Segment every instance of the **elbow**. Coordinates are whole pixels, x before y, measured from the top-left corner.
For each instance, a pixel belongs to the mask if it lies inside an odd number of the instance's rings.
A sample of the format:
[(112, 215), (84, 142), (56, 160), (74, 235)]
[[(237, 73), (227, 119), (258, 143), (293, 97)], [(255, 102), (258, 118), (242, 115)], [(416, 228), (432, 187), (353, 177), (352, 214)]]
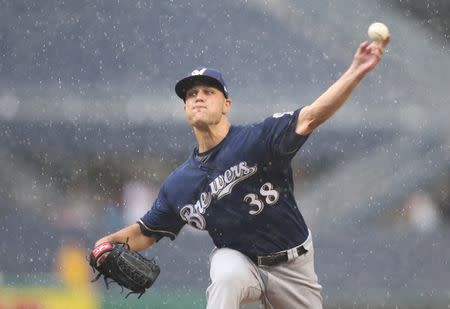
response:
[(327, 119), (324, 119), (318, 109), (310, 105), (304, 107), (300, 112), (297, 124), (296, 130), (295, 130), (297, 134), (304, 135), (310, 134), (314, 130), (323, 123)]
[(321, 125), (323, 122), (316, 118), (312, 118), (308, 119), (305, 119), (300, 122), (296, 128), (296, 133), (300, 135), (307, 135), (314, 131), (317, 127)]

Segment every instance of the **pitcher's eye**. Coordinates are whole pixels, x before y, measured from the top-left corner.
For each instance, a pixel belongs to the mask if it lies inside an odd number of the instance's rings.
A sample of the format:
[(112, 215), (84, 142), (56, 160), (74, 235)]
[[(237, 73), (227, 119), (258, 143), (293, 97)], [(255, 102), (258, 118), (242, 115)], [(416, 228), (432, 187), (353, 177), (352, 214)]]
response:
[(187, 99), (189, 97), (195, 97), (197, 95), (198, 91), (196, 90), (191, 90), (187, 92), (186, 95)]

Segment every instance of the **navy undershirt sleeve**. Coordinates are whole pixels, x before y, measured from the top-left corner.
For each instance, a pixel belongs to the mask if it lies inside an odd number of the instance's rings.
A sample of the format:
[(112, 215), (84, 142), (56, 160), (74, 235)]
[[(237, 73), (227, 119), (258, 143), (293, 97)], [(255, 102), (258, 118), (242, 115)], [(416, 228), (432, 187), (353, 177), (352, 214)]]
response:
[(185, 223), (181, 219), (177, 212), (174, 211), (167, 201), (165, 194), (164, 184), (159, 193), (157, 198), (150, 209), (137, 223), (140, 225), (142, 233), (147, 236), (152, 236), (158, 240), (165, 236), (171, 238), (169, 239), (174, 240)]
[(270, 117), (264, 120), (263, 125), (264, 126), (263, 130), (266, 141), (267, 148), (269, 152), (274, 158), (281, 157), (288, 157), (292, 158), (309, 137), (309, 135), (304, 136), (300, 135), (295, 132), (298, 117), (301, 109), (296, 110), (296, 111), (284, 113), (277, 113)]

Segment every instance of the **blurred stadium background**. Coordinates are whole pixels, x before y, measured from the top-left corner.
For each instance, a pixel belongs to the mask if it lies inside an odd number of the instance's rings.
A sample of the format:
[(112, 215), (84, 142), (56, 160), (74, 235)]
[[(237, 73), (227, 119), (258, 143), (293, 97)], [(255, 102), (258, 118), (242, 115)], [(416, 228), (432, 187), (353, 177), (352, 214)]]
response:
[(450, 3), (445, 0), (362, 0), (322, 1), (258, 0), (211, 2), (198, 0), (184, 1), (23, 1), (1, 0), (0, 11), (0, 308), (204, 308), (204, 291), (208, 285), (208, 255), (213, 245), (208, 236), (188, 228), (173, 242), (165, 239), (144, 254), (157, 257), (163, 271), (153, 289), (139, 300), (132, 296), (125, 300), (116, 287), (107, 292), (102, 283), (91, 284), (85, 256), (96, 239), (133, 221), (145, 212), (168, 173), (186, 158), (195, 143), (190, 129), (183, 121), (182, 103), (173, 94), (174, 83), (197, 66), (210, 66), (223, 71), (235, 103), (231, 117), (233, 122), (246, 123), (257, 121), (275, 112), (291, 110), (316, 98), (346, 69), (358, 44), (365, 39), (367, 26), (374, 21), (383, 21), (390, 27), (393, 39), (381, 64), (363, 82), (346, 105), (332, 120), (316, 131), (293, 161), (299, 205), (311, 228), (315, 241), (317, 270), (323, 289), (325, 308), (450, 308), (450, 182), (449, 21)]

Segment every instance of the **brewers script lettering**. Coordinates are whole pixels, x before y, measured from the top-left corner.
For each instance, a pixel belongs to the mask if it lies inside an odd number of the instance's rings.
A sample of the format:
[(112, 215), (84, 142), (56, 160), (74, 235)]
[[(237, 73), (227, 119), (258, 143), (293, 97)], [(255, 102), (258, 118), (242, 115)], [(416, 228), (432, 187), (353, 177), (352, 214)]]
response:
[(222, 174), (218, 176), (209, 184), (210, 192), (202, 192), (195, 204), (189, 204), (184, 206), (180, 211), (180, 215), (182, 219), (192, 226), (199, 229), (206, 229), (206, 222), (203, 215), (208, 207), (209, 207), (213, 199), (218, 200), (231, 193), (234, 186), (238, 183), (251, 176), (257, 172), (257, 164), (249, 168), (244, 160), (238, 164), (231, 167)]

